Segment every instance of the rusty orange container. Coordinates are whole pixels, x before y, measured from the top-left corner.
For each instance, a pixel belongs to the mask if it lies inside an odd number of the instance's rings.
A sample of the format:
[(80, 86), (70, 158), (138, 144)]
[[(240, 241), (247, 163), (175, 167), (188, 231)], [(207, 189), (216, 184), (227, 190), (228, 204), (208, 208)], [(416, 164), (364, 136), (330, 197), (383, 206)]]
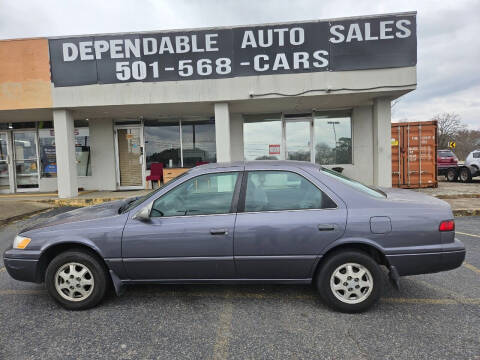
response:
[(392, 151), (392, 187), (413, 188), (438, 187), (437, 176), (437, 121), (427, 121), (425, 122), (415, 122), (393, 123), (391, 127), (392, 137), (391, 141)]

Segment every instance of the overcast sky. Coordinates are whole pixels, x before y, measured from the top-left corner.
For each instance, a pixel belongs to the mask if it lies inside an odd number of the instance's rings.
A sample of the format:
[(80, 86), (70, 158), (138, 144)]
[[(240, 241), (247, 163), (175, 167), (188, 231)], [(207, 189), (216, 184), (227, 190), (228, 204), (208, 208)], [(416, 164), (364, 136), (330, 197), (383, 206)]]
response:
[(141, 31), (218, 26), (242, 25), (270, 22), (295, 21), (409, 11), (417, 11), (418, 51), (418, 89), (403, 98), (393, 109), (394, 121), (406, 119), (419, 121), (428, 120), (436, 113), (456, 112), (470, 128), (480, 129), (480, 0), (431, 1), (419, 0), (372, 1), (270, 0), (175, 0), (171, 1), (153, 0), (148, 1), (96, 0), (59, 0), (55, 1), (41, 0), (2, 0), (0, 4), (0, 39), (27, 37), (75, 35), (96, 33)]

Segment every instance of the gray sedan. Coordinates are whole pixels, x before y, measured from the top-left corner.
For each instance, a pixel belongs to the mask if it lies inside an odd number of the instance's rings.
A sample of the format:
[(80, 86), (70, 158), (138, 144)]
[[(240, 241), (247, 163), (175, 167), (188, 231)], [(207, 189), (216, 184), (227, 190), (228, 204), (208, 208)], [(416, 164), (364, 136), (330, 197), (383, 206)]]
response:
[(4, 263), (10, 275), (15, 279), (33, 282), (44, 282), (51, 296), (66, 308), (77, 310), (95, 306), (101, 301), (111, 284), (119, 295), (127, 284), (152, 283), (250, 283), (315, 284), (323, 301), (334, 309), (345, 312), (361, 312), (372, 306), (381, 297), (385, 275), (381, 267), (387, 267), (391, 281), (398, 286), (399, 276), (438, 272), (460, 267), (465, 257), (465, 246), (455, 238), (453, 214), (447, 202), (409, 190), (368, 187), (332, 171), (310, 163), (286, 161), (256, 161), (236, 163), (203, 165), (192, 169), (173, 181), (143, 197), (109, 203), (76, 210), (51, 218), (45, 223), (24, 229), (14, 240), (12, 248), (4, 253)]

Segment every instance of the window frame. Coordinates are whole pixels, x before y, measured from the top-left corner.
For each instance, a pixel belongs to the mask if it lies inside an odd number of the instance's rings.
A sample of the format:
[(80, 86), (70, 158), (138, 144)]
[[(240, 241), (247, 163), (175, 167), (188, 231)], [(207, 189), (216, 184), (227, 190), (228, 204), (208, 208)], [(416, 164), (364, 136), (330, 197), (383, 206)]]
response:
[[(283, 112), (277, 113), (269, 113), (243, 114), (244, 120), (244, 133), (245, 131), (245, 125), (251, 123), (259, 123), (273, 121), (280, 121), (281, 131), (280, 145), (281, 149), (278, 160), (285, 160), (288, 158), (287, 139), (287, 123), (298, 122), (308, 122), (310, 126), (310, 134), (309, 138), (310, 144), (310, 158), (307, 162), (323, 166), (349, 166), (355, 164), (354, 145), (354, 125), (353, 108), (323, 110), (322, 111), (314, 110), (308, 113), (287, 113)], [(316, 120), (322, 118), (326, 119), (345, 118), (349, 118), (351, 147), (351, 161), (347, 163), (321, 164), (316, 164), (316, 152), (315, 148), (316, 142), (316, 137), (315, 128)], [(246, 162), (245, 147), (244, 145), (243, 157)], [(258, 161), (256, 159), (247, 161)], [(245, 141), (245, 137), (242, 139)], [(275, 161), (273, 159), (268, 160)]]
[[(164, 193), (154, 199), (152, 199), (148, 206), (152, 205), (148, 216), (152, 219), (159, 219), (182, 218), (203, 216), (208, 216), (227, 215), (236, 214), (238, 209), (239, 199), (242, 184), (244, 176), (244, 171), (239, 169), (237, 170), (213, 172), (201, 174), (194, 176), (188, 178), (183, 181), (170, 189)], [(150, 216), (155, 202), (165, 196), (178, 187), (181, 186), (187, 182), (201, 176), (210, 175), (214, 175), (231, 174), (233, 173), (238, 173), (234, 189), (230, 206), (229, 212), (225, 213), (201, 214), (178, 215), (170, 216)], [(139, 204), (140, 206), (143, 204)]]
[[(325, 210), (327, 211), (340, 209), (340, 206), (338, 205), (338, 201), (334, 200), (330, 195), (319, 186), (300, 173), (292, 170), (278, 169), (250, 169), (244, 171), (242, 181), (242, 185), (239, 196), (237, 207), (237, 213), (244, 213), (248, 214), (253, 213), (270, 213), (300, 211), (316, 211)], [(310, 183), (329, 198), (337, 206), (328, 208), (293, 209), (273, 210), (251, 211), (245, 211), (246, 192), (247, 188), (248, 176), (250, 172), (263, 172), (273, 172), (271, 171), (279, 172), (292, 173), (301, 177)]]

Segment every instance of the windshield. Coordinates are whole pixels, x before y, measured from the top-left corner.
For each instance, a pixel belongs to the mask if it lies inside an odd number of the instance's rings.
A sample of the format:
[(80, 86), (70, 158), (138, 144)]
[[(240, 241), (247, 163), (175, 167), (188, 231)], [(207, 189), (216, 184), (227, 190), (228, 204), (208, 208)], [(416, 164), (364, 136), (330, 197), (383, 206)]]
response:
[[(119, 213), (125, 213), (139, 205), (162, 190), (166, 185), (165, 182), (164, 184), (155, 190), (143, 196), (131, 199), (119, 208)], [(190, 172), (188, 171), (179, 176), (172, 180), (176, 180), (181, 178), (185, 176)]]
[(449, 151), (439, 151), (438, 153), (441, 158), (454, 157), (454, 156), (453, 152)]
[(357, 190), (359, 190), (368, 195), (379, 198), (386, 198), (386, 194), (379, 190), (372, 187), (370, 187), (359, 182), (349, 178), (335, 171), (322, 167), (321, 170), (325, 175), (329, 176), (338, 180), (345, 184), (349, 185)]

